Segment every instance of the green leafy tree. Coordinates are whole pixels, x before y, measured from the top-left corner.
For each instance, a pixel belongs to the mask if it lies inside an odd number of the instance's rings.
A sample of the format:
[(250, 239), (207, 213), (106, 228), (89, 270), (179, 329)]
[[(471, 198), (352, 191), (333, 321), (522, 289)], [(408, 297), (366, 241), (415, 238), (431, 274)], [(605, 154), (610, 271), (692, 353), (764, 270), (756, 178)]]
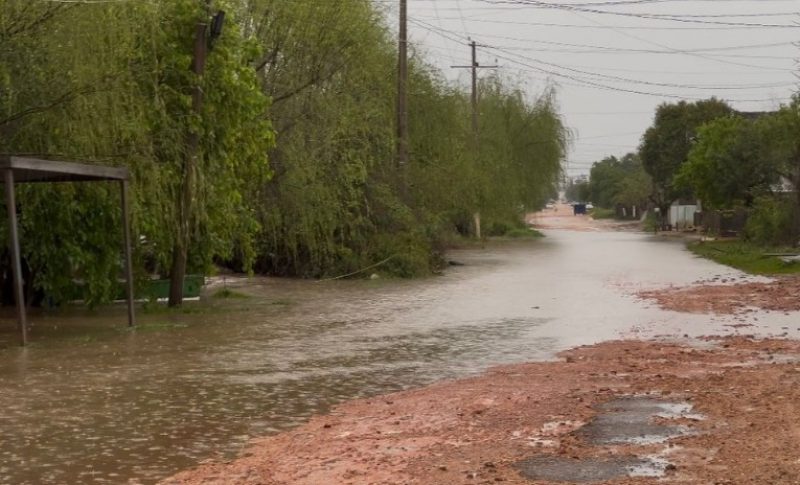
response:
[[(200, 78), (190, 70), (197, 23), (210, 22), (207, 5), (191, 0), (158, 3), (143, 7), (151, 20), (141, 33), (150, 41), (137, 51), (138, 55), (135, 81), (149, 108), (147, 115), (152, 139), (149, 154), (159, 168), (149, 176), (160, 197), (154, 202), (160, 206), (158, 226), (171, 229), (153, 235), (151, 249), (161, 271), (170, 275), (174, 286), (180, 287), (187, 264), (190, 271), (207, 271), (214, 258), (237, 260), (241, 269), (249, 269), (255, 257), (254, 240), (258, 225), (249, 203), (259, 182), (268, 180), (267, 152), (273, 143), (273, 134), (266, 116), (268, 100), (259, 89), (255, 71), (250, 64), (259, 53), (256, 44), (244, 38), (234, 16), (230, 15), (221, 35), (208, 54), (204, 73)], [(197, 85), (203, 91), (202, 110), (197, 112), (193, 97)], [(180, 297), (170, 292), (170, 305), (181, 304)], [(216, 7), (226, 8), (226, 3), (217, 2)]]
[(681, 167), (675, 181), (675, 186), (689, 186), (707, 207), (728, 208), (736, 206), (751, 206), (758, 196), (769, 193), (771, 186), (778, 181), (778, 175), (765, 150), (767, 140), (762, 136), (764, 132), (758, 121), (752, 121), (739, 117), (729, 117), (715, 120), (699, 128), (696, 142), (690, 152), (688, 162)]
[(642, 207), (646, 205), (647, 199), (651, 192), (651, 184), (638, 155), (634, 153), (629, 153), (620, 158), (611, 156), (593, 164), (590, 174), (590, 187), (591, 193), (590, 198), (596, 206), (612, 208), (619, 204), (629, 207), (635, 206)]
[(800, 244), (800, 136), (800, 96), (795, 95), (791, 103), (783, 106), (778, 112), (758, 119), (756, 123), (759, 135), (763, 142), (763, 149), (761, 154), (767, 166), (773, 167), (778, 176), (784, 181), (789, 182), (794, 196), (791, 206), (793, 210), (792, 224), (790, 230), (792, 245)]
[[(0, 131), (0, 152), (128, 166), (132, 173), (134, 231), (145, 243), (135, 247), (138, 265), (154, 273), (169, 274), (178, 233), (181, 189), (188, 180), (195, 192), (189, 213), (188, 250), (190, 270), (206, 272), (214, 259), (238, 259), (245, 270), (254, 258), (253, 236), (259, 228), (250, 204), (259, 181), (268, 178), (267, 151), (274, 141), (267, 115), (268, 100), (260, 90), (250, 61), (257, 57), (257, 46), (244, 38), (234, 16), (209, 58), (206, 76), (199, 80), (189, 71), (195, 23), (206, 19), (205, 2), (181, 1), (60, 4), (38, 0), (30, 2), (7, 2), (9, 7), (0, 18), (0, 30), (7, 41), (0, 46)], [(115, 297), (121, 247), (118, 192), (100, 184), (41, 185), (20, 187), (22, 253), (30, 269), (32, 285), (54, 303), (80, 295), (92, 303)], [(197, 172), (187, 180), (184, 169), (186, 139), (192, 129), (201, 139)], [(200, 115), (191, 112), (192, 88), (201, 81), (206, 99)], [(74, 280), (85, 280), (85, 294), (74, 295)], [(217, 2), (219, 8), (229, 8), (225, 2)]]
[(689, 152), (697, 134), (697, 129), (704, 124), (715, 119), (732, 115), (732, 110), (726, 103), (715, 98), (692, 102), (681, 101), (677, 103), (663, 104), (658, 107), (653, 125), (644, 133), (639, 150), (643, 165), (653, 182), (654, 192), (652, 196), (654, 201), (660, 208), (663, 214), (674, 200), (691, 195), (685, 188), (674, 185), (674, 178), (680, 168), (688, 159)]
[(566, 187), (565, 195), (568, 200), (578, 202), (587, 202), (591, 196), (591, 186), (589, 182), (580, 181), (571, 183)]

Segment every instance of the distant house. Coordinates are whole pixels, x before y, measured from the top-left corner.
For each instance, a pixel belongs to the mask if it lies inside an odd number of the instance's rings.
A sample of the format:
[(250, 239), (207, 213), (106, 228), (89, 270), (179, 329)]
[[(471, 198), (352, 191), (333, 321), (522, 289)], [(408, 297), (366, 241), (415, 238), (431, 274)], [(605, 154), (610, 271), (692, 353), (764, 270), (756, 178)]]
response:
[(695, 226), (696, 213), (702, 212), (702, 206), (701, 201), (692, 199), (681, 199), (672, 203), (667, 218), (667, 223), (675, 230), (693, 230)]
[(785, 177), (781, 177), (779, 182), (771, 186), (772, 192), (777, 193), (791, 193), (795, 191), (794, 185), (789, 179)]

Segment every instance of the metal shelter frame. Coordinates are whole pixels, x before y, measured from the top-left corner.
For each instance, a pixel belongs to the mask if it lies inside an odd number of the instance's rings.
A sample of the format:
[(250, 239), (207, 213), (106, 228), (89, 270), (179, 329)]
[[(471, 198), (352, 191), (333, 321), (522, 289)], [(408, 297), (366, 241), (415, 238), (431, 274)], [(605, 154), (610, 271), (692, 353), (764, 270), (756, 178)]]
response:
[(127, 168), (75, 163), (4, 155), (0, 155), (0, 169), (3, 173), (9, 222), (9, 247), (11, 255), (11, 265), (14, 281), (14, 290), (21, 341), (23, 347), (27, 342), (27, 321), (21, 269), (21, 260), (18, 234), (15, 193), (15, 183), (39, 183), (109, 181), (118, 181), (120, 185), (122, 217), (123, 222), (127, 304), (128, 308), (128, 324), (132, 327), (135, 323), (133, 292), (133, 282), (128, 199), (130, 173)]

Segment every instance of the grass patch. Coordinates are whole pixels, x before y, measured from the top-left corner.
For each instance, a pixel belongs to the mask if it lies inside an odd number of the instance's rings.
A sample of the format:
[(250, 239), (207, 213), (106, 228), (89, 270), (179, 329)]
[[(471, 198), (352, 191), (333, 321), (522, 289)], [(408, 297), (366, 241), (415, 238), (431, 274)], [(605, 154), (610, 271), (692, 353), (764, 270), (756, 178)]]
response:
[(222, 288), (212, 295), (214, 298), (229, 299), (242, 299), (249, 298), (249, 296), (243, 293), (232, 290), (228, 288)]
[(544, 237), (544, 234), (534, 229), (525, 227), (527, 228), (514, 228), (507, 231), (503, 236), (509, 238), (537, 238)]
[(596, 207), (589, 211), (589, 215), (594, 219), (612, 219), (616, 217), (616, 211), (612, 209), (608, 209)]
[(800, 274), (800, 262), (786, 263), (777, 257), (773, 256), (765, 256), (766, 253), (798, 253), (797, 249), (771, 247), (767, 248), (740, 241), (734, 240), (732, 241), (705, 241), (695, 242), (688, 245), (689, 250), (695, 254), (741, 270), (751, 274), (765, 275), (788, 274)]

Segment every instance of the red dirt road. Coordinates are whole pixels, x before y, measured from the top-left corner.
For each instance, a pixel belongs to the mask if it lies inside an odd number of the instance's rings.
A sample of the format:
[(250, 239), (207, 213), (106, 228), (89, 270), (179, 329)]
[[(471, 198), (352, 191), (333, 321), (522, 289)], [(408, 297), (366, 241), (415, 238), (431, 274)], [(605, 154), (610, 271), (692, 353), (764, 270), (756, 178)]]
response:
[[(590, 482), (623, 485), (654, 483), (677, 484), (800, 484), (800, 342), (791, 340), (755, 341), (738, 337), (708, 341), (699, 347), (683, 343), (619, 341), (574, 349), (560, 354), (560, 361), (512, 365), (492, 369), (479, 376), (373, 398), (348, 402), (294, 430), (254, 441), (241, 456), (230, 462), (208, 462), (167, 479), (164, 484), (260, 484), (264, 485), (393, 484), (550, 484), (571, 482), (524, 478), (517, 464), (524, 459), (565, 460), (577, 467), (585, 458), (656, 457), (665, 467), (664, 478), (627, 477)], [(583, 432), (601, 412), (598, 406), (631, 394), (691, 404), (692, 412), (676, 420), (690, 432), (664, 443), (599, 445), (589, 442)], [(786, 311), (799, 309), (800, 278), (788, 278), (765, 284), (705, 285), (640, 293), (641, 298), (653, 299), (665, 308), (702, 313), (736, 313), (755, 307)], [(556, 210), (531, 216), (528, 221), (538, 228), (595, 231), (628, 229), (630, 225), (572, 215), (571, 208), (562, 205)]]
[(588, 215), (574, 215), (572, 206), (566, 204), (556, 204), (554, 209), (546, 209), (533, 214), (529, 214), (526, 218), (526, 222), (537, 229), (552, 230), (593, 231), (632, 231), (639, 230), (641, 224), (637, 221), (626, 221), (622, 222), (611, 219), (604, 219), (596, 220)]
[[(328, 415), (314, 418), (307, 424), (289, 432), (256, 441), (241, 457), (229, 463), (207, 463), (163, 481), (169, 484), (420, 484), (557, 483), (524, 479), (514, 465), (517, 461), (537, 455), (575, 459), (589, 456), (660, 455), (671, 461), (663, 483), (744, 484), (800, 484), (800, 343), (793, 341), (752, 341), (742, 338), (717, 341), (712, 348), (702, 349), (652, 342), (622, 341), (575, 349), (562, 354), (563, 361), (515, 365), (493, 369), (481, 376), (343, 404)], [(574, 432), (599, 412), (593, 406), (619, 396), (645, 394), (687, 401), (706, 418), (683, 419), (696, 434), (673, 439), (668, 444), (592, 446)], [(627, 484), (656, 483), (653, 478), (625, 478), (601, 483)]]
[(754, 308), (773, 311), (800, 311), (800, 276), (777, 277), (771, 282), (754, 282), (731, 284), (700, 284), (692, 286), (640, 292), (639, 297), (656, 301), (662, 308), (672, 310), (693, 313), (705, 313), (728, 314), (745, 313)]

